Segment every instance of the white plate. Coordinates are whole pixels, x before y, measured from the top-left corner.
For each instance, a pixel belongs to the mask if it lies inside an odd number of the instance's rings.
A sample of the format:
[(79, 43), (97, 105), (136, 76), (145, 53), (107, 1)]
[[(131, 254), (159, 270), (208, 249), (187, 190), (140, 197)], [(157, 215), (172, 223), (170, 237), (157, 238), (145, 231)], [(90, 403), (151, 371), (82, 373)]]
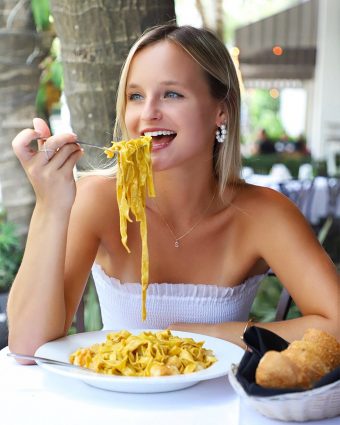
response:
[[(231, 343), (224, 340), (200, 334), (176, 331), (172, 331), (172, 334), (184, 338), (191, 338), (197, 341), (205, 341), (204, 348), (213, 350), (214, 354), (217, 358), (217, 362), (210, 367), (204, 370), (190, 374), (158, 377), (133, 377), (117, 376), (89, 373), (85, 371), (73, 369), (65, 367), (38, 362), (38, 365), (49, 371), (83, 381), (87, 384), (95, 387), (113, 391), (135, 393), (151, 393), (171, 391), (182, 389), (193, 385), (201, 381), (216, 378), (222, 376), (227, 375), (232, 363), (238, 363), (243, 355), (244, 351), (239, 347)], [(48, 358), (69, 362), (69, 355), (81, 347), (87, 347), (95, 343), (99, 343), (104, 342), (108, 333), (118, 331), (112, 330), (106, 330), (104, 331), (89, 332), (71, 335), (45, 344), (38, 348), (35, 355)], [(145, 329), (128, 330), (136, 335), (145, 330)], [(156, 332), (153, 328), (151, 331)]]

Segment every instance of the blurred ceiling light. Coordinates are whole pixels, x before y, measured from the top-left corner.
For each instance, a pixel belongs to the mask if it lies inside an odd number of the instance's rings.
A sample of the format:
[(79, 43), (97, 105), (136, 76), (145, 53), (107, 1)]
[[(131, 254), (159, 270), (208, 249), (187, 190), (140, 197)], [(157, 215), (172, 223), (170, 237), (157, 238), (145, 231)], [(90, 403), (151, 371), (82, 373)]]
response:
[(275, 99), (279, 97), (280, 93), (278, 89), (274, 88), (273, 88), (269, 90), (269, 93), (271, 97)]
[(272, 50), (273, 54), (277, 56), (281, 56), (283, 54), (283, 50), (282, 47), (281, 47), (277, 45), (273, 47)]

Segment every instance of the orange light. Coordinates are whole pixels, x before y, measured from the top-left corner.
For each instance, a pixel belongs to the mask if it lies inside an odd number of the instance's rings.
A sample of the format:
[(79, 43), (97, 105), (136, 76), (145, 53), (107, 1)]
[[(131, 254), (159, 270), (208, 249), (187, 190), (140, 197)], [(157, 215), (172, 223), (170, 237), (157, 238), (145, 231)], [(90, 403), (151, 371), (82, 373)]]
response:
[(283, 53), (283, 51), (282, 47), (278, 46), (274, 46), (272, 49), (273, 54), (279, 56), (281, 56)]
[(273, 88), (269, 90), (269, 93), (271, 97), (275, 99), (278, 98), (280, 93), (278, 92), (280, 91), (275, 88)]

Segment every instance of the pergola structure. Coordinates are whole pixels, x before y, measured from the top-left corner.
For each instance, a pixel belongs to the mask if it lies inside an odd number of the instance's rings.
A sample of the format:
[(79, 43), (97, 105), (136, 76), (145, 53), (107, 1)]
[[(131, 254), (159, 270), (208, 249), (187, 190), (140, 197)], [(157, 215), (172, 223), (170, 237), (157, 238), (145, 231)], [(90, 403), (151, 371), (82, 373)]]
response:
[(330, 174), (337, 174), (334, 157), (340, 153), (340, 29), (339, 21), (340, 13), (340, 0), (302, 0), (296, 6), (269, 17), (240, 28), (236, 30), (236, 45), (239, 50), (239, 63), (245, 87), (259, 87), (261, 82), (263, 87), (274, 85), (278, 87), (304, 87), (307, 92), (306, 134), (312, 154), (315, 159), (327, 159)]

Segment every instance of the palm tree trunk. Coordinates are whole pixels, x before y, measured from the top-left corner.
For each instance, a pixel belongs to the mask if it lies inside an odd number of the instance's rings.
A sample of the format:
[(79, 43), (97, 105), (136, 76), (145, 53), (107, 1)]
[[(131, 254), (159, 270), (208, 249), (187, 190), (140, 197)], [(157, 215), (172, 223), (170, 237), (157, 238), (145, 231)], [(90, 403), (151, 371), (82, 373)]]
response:
[[(214, 2), (201, 0), (196, 0), (195, 4), (198, 12), (201, 18), (203, 27), (210, 30), (214, 31), (217, 37), (223, 42), (225, 41), (225, 36), (224, 32), (225, 27), (223, 5), (223, 0), (214, 0)], [(209, 6), (209, 8), (213, 7), (214, 10), (212, 14), (213, 18), (208, 19), (210, 15), (207, 10)]]
[[(115, 116), (115, 100), (120, 71), (121, 67), (130, 47), (140, 34), (148, 27), (175, 19), (174, 0), (161, 1), (155, 0), (127, 0), (123, 1), (101, 0), (51, 0), (52, 11), (54, 19), (56, 32), (61, 42), (61, 50), (64, 73), (64, 88), (67, 101), (70, 111), (72, 128), (77, 134), (79, 138), (100, 145), (108, 144), (112, 138), (112, 132)], [(91, 156), (87, 154), (79, 167), (87, 169), (89, 156), (91, 165), (97, 166), (96, 159), (97, 155)]]
[(36, 31), (31, 11), (30, 1), (24, 0), (0, 0), (0, 133), (0, 188), (3, 206), (7, 215), (7, 219), (17, 224), (19, 234), (24, 241), (26, 235), (34, 203), (34, 195), (30, 184), (12, 150), (11, 141), (17, 133), (26, 127), (32, 127), (32, 118), (36, 115), (35, 108), (35, 99), (39, 82), (40, 72), (38, 66), (44, 53), (41, 40)]

